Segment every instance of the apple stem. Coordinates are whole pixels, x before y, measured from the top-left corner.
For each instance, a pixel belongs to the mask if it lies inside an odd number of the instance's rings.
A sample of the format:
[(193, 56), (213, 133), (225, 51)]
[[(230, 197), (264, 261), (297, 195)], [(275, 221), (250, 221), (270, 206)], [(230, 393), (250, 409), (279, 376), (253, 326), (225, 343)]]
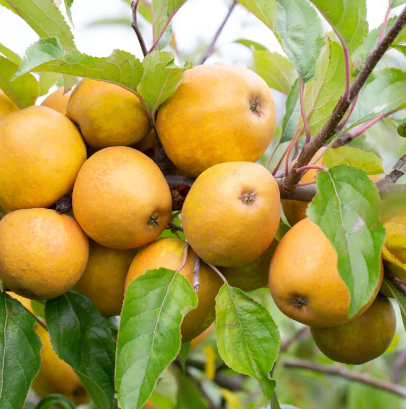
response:
[(194, 266), (193, 274), (194, 276), (194, 280), (193, 287), (196, 293), (198, 292), (200, 287), (199, 278), (200, 264), (200, 260), (199, 256), (195, 255)]

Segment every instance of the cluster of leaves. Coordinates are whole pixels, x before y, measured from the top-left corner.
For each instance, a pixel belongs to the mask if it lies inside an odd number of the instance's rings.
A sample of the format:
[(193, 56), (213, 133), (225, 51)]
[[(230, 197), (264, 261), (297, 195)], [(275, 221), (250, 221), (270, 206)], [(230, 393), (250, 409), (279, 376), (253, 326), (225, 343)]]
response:
[[(160, 375), (178, 355), (181, 347), (180, 326), (184, 315), (197, 305), (196, 295), (186, 280), (174, 271), (161, 269), (151, 271), (136, 279), (128, 289), (116, 340), (108, 323), (81, 293), (73, 291), (46, 303), (45, 316), (53, 346), (59, 357), (72, 366), (86, 387), (98, 408), (141, 408), (149, 398)], [(300, 106), (300, 82), (304, 85), (305, 111), (312, 136), (316, 135), (323, 127), (346, 88), (347, 74), (356, 72), (379, 39), (380, 28), (368, 32), (365, 0), (310, 1), (302, 0), (238, 0), (274, 32), (288, 58), (271, 52), (261, 45), (247, 40), (239, 40), (240, 44), (252, 49), (253, 61), (252, 68), (274, 89), (288, 95), (280, 142), (289, 142), (303, 127)], [(153, 50), (141, 61), (130, 53), (116, 50), (107, 58), (94, 57), (82, 53), (76, 48), (70, 28), (52, 0), (0, 0), (0, 4), (22, 17), (41, 38), (29, 47), (23, 60), (0, 44), (0, 88), (22, 108), (33, 104), (62, 76), (66, 89), (71, 88), (77, 77), (107, 81), (122, 86), (139, 96), (154, 121), (158, 107), (174, 93), (191, 63), (176, 67), (172, 52), (159, 51), (169, 43), (167, 29), (173, 16), (185, 2), (180, 0), (153, 0), (148, 8), (144, 0), (138, 3), (144, 17), (153, 24)], [(339, 272), (351, 294), (350, 317), (354, 316), (371, 296), (378, 283), (380, 268), (380, 252), (385, 240), (385, 231), (379, 219), (379, 193), (367, 174), (382, 174), (382, 164), (376, 155), (350, 148), (342, 148), (326, 155), (325, 162), (328, 170), (319, 173), (317, 179), (318, 194), (310, 206), (308, 216), (318, 224), (337, 250)], [(224, 284), (217, 297), (216, 308), (217, 345), (221, 358), (233, 370), (250, 376), (258, 381), (267, 400), (272, 397), (271, 408), (279, 407), (274, 391), (275, 383), (269, 376), (276, 360), (280, 342), (279, 332), (268, 310), (240, 290)], [(17, 301), (2, 293), (1, 325), (2, 337), (2, 387), (0, 391), (0, 406), (22, 408), (31, 383), (40, 368), (38, 355), (40, 343), (33, 329), (34, 320)], [(406, 87), (406, 73), (393, 67), (374, 72), (360, 94), (356, 106), (341, 132), (400, 108), (405, 103)], [(393, 43), (393, 48), (405, 54), (406, 30)], [(317, 9), (331, 25), (333, 32), (325, 34)], [(21, 365), (13, 350), (25, 353)], [(403, 309), (406, 304), (402, 294), (395, 294)], [(72, 1), (65, 1), (69, 17)], [(347, 53), (355, 67), (348, 67)], [(41, 73), (39, 82), (31, 73)], [(389, 20), (387, 31), (395, 21)], [(398, 0), (392, 6), (405, 3)]]

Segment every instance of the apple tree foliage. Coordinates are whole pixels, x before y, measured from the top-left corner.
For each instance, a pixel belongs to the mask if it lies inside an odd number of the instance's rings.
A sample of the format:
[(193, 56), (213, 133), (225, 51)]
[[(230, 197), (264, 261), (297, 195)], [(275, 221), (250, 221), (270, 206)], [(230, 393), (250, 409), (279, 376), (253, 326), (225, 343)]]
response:
[[(141, 409), (148, 400), (167, 368), (177, 362), (179, 390), (175, 408), (208, 408), (208, 401), (184, 370), (190, 344), (181, 345), (180, 326), (185, 315), (197, 306), (197, 297), (189, 283), (175, 271), (159, 268), (135, 279), (128, 289), (118, 327), (101, 316), (86, 297), (74, 290), (45, 303), (45, 318), (54, 349), (60, 358), (71, 366), (84, 384), (98, 409)], [(279, 143), (289, 143), (295, 137), (304, 135), (300, 98), (301, 86), (304, 94), (304, 109), (312, 138), (322, 130), (340, 99), (380, 40), (381, 33), (388, 33), (397, 17), (389, 18), (386, 27), (368, 28), (366, 0), (237, 0), (274, 34), (285, 55), (270, 51), (258, 42), (242, 39), (236, 42), (252, 52), (251, 69), (260, 75), (271, 88), (287, 96)], [(63, 81), (66, 90), (70, 89), (78, 78), (90, 78), (118, 84), (136, 94), (143, 102), (153, 122), (160, 105), (174, 93), (192, 64), (176, 65), (174, 52), (161, 50), (170, 48), (173, 15), (181, 12), (186, 0), (139, 0), (138, 12), (151, 27), (153, 44), (143, 60), (128, 52), (117, 49), (108, 57), (89, 56), (76, 47), (70, 25), (74, 19), (71, 13), (72, 0), (64, 0), (69, 23), (52, 0), (0, 0), (0, 5), (21, 17), (39, 35), (39, 40), (30, 46), (22, 58), (0, 43), (0, 89), (21, 108), (32, 105), (56, 83)], [(380, 197), (377, 189), (367, 176), (383, 173), (382, 160), (373, 153), (351, 147), (342, 147), (325, 153), (325, 169), (317, 175), (317, 194), (307, 211), (310, 219), (319, 225), (337, 251), (339, 272), (351, 295), (350, 317), (354, 316), (371, 296), (379, 279), (381, 250), (385, 240), (385, 230), (379, 218)], [(273, 408), (294, 408), (290, 405), (279, 405), (275, 392), (276, 381), (271, 376), (281, 345), (279, 330), (268, 309), (240, 290), (224, 284), (216, 298), (216, 329), (218, 353), (231, 372), (247, 375), (258, 382), (267, 403)], [(40, 341), (33, 328), (34, 319), (18, 301), (2, 292), (0, 307), (1, 355), (0, 408), (22, 409), (32, 382), (40, 368)], [(356, 104), (343, 127), (337, 130), (336, 138), (355, 127), (385, 115), (397, 126), (390, 114), (406, 105), (406, 73), (398, 68), (377, 66), (361, 90)], [(38, 404), (37, 409), (56, 407), (73, 408), (73, 404), (61, 396), (50, 395)], [(406, 296), (392, 284), (386, 284), (400, 306), (402, 317), (406, 317)], [(392, 42), (391, 48), (406, 55), (406, 28)], [(233, 395), (223, 390), (221, 395), (231, 408), (240, 408)], [(392, 8), (403, 5), (406, 1), (392, 0)], [(124, 22), (130, 24), (131, 8)]]

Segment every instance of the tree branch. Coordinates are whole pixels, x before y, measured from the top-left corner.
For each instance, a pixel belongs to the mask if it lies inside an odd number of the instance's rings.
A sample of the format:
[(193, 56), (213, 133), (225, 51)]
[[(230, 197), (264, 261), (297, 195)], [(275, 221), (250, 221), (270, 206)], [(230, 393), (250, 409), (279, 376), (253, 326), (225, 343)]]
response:
[(387, 381), (380, 380), (373, 378), (367, 374), (365, 374), (347, 370), (340, 367), (331, 367), (314, 363), (309, 361), (301, 360), (285, 360), (283, 363), (284, 367), (289, 368), (298, 368), (323, 373), (327, 375), (342, 377), (350, 380), (368, 385), (377, 388), (382, 389), (402, 397), (406, 398), (406, 388)]
[(338, 138), (338, 139), (334, 145), (334, 149), (345, 145), (349, 143), (362, 134), (371, 127), (380, 121), (389, 114), (384, 114), (367, 122), (360, 126), (356, 128), (351, 132), (349, 132), (345, 134)]
[[(281, 199), (301, 201), (309, 202), (313, 200), (314, 197), (317, 193), (317, 189), (315, 184), (308, 185), (302, 184), (296, 184), (292, 186), (289, 190), (282, 190), (283, 178), (277, 178), (276, 180), (279, 186), (281, 195)], [(406, 197), (406, 184), (398, 184), (388, 183), (382, 184), (383, 179), (377, 183), (381, 199), (391, 198), (395, 196)], [(399, 176), (399, 171), (397, 171), (396, 175)], [(405, 173), (402, 171), (402, 175)], [(394, 171), (390, 172), (393, 173)]]
[(182, 232), (183, 232), (183, 228), (171, 222), (170, 222), (166, 228), (167, 229), (171, 230), (173, 233), (177, 231)]
[(406, 286), (400, 283), (399, 284), (399, 279), (388, 269), (384, 269), (384, 278), (391, 283), (400, 291), (405, 295), (406, 295)]
[(293, 186), (288, 190), (282, 190), (283, 178), (276, 179), (279, 186), (281, 193), (281, 199), (294, 200), (308, 202), (312, 201), (314, 197), (317, 193), (317, 189), (315, 185), (302, 186), (297, 184)]
[(131, 4), (132, 12), (132, 22), (131, 26), (134, 30), (134, 31), (137, 36), (141, 49), (143, 53), (144, 57), (148, 54), (148, 51), (144, 40), (141, 32), (138, 26), (137, 15), (137, 8), (140, 0), (133, 0)]
[(211, 398), (206, 392), (203, 386), (202, 381), (197, 379), (190, 371), (186, 366), (185, 371), (186, 375), (196, 384), (200, 391), (203, 397), (204, 397), (208, 404), (211, 409), (220, 409), (220, 407), (213, 402)]
[(198, 255), (196, 253), (195, 255), (194, 264), (194, 268), (193, 272), (194, 278), (193, 288), (196, 293), (199, 291), (200, 285), (199, 281), (200, 263), (200, 259)]
[(395, 362), (395, 364), (393, 368), (393, 372), (392, 381), (397, 384), (400, 380), (404, 369), (406, 365), (406, 351), (402, 351), (397, 354), (397, 358)]
[(281, 185), (281, 189), (283, 194), (293, 188), (291, 187), (300, 181), (301, 175), (296, 172), (296, 168), (302, 167), (308, 164), (317, 152), (335, 133), (337, 127), (345, 115), (349, 107), (364, 85), (371, 73), (397, 36), (406, 24), (406, 6), (392, 27), (380, 43), (376, 46), (368, 57), (364, 65), (350, 88), (349, 98), (345, 99), (342, 96), (332, 113), (329, 120), (318, 134), (312, 139), (310, 143), (305, 146), (294, 165)]
[(214, 36), (211, 42), (202, 58), (200, 62), (200, 65), (204, 64), (204, 63), (213, 53), (215, 49), (215, 45), (228, 20), (230, 17), (234, 9), (237, 4), (237, 0), (233, 0), (232, 4), (225, 18), (217, 31)]
[[(216, 366), (216, 373), (214, 381), (220, 386), (232, 391), (238, 391), (243, 390), (243, 386), (244, 380), (247, 377), (243, 375), (228, 375), (220, 372), (224, 369), (229, 369), (221, 364)], [(205, 371), (205, 365), (203, 362), (193, 359), (188, 358), (186, 362), (186, 366), (190, 366), (200, 370), (201, 371)]]
[(389, 185), (394, 184), (406, 173), (403, 169), (406, 164), (406, 152), (396, 163), (394, 166), (392, 171), (387, 175), (381, 181), (377, 182), (377, 185), (380, 190), (385, 188), (385, 186), (391, 186)]
[(280, 352), (284, 352), (289, 349), (289, 348), (294, 342), (307, 338), (310, 334), (310, 328), (307, 326), (305, 326), (299, 330), (290, 338), (281, 343), (280, 350)]

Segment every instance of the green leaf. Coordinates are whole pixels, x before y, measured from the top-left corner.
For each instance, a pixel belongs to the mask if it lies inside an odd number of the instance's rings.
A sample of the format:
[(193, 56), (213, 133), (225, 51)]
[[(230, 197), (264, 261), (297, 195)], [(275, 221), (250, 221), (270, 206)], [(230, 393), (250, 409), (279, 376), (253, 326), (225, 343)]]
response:
[(73, 0), (64, 0), (64, 2), (66, 10), (67, 15), (69, 19), (73, 26), (72, 14), (71, 13), (71, 9), (73, 2)]
[(380, 208), (380, 200), (379, 193), (375, 185), (363, 170), (345, 165), (341, 165), (326, 171), (318, 172), (317, 179), (317, 187), (318, 193), (309, 206), (307, 212), (310, 219), (319, 226), (336, 250), (338, 259), (338, 270), (349, 291), (351, 299), (349, 311), (350, 319), (370, 300), (379, 282), (381, 264), (380, 253), (386, 237), (386, 232), (379, 218)]
[(134, 56), (127, 52), (119, 50), (114, 50), (110, 56), (105, 58), (92, 57), (70, 48), (63, 50), (57, 38), (48, 38), (39, 41), (30, 46), (27, 50), (24, 60), (15, 78), (27, 72), (53, 72), (86, 78), (90, 78), (107, 81), (121, 85), (133, 91), (135, 90), (142, 77), (143, 70), (141, 62)]
[[(379, 39), (382, 29), (382, 23), (380, 26), (370, 31), (368, 35), (364, 41), (361, 46), (356, 49), (352, 56), (352, 60), (358, 63), (359, 66), (362, 66), (366, 59), (369, 55), (373, 49), (378, 43)], [(392, 44), (391, 47), (396, 49), (405, 54), (404, 51), (404, 47), (400, 45), (406, 42), (406, 28), (403, 28)], [(393, 17), (388, 19), (385, 31), (385, 35), (390, 30), (397, 19), (397, 17)]]
[(405, 328), (406, 330), (406, 295), (402, 293), (399, 289), (388, 280), (385, 277), (383, 285), (384, 286), (386, 291), (389, 292), (396, 301), (398, 305), (401, 312), (402, 321)]
[(286, 103), (286, 109), (284, 117), (282, 123), (282, 128), (281, 143), (291, 141), (294, 135), (298, 125), (298, 122), (301, 116), (300, 101), (299, 97), (300, 89), (300, 83), (297, 79), (287, 98)]
[(107, 25), (116, 25), (128, 27), (131, 27), (132, 21), (130, 18), (123, 17), (125, 18), (104, 18), (93, 21), (88, 24), (88, 27), (102, 26)]
[(76, 83), (77, 77), (72, 75), (67, 74), (63, 74), (62, 77), (63, 77), (64, 85), (64, 93), (66, 93), (70, 91)]
[(270, 409), (281, 409), (281, 407), (278, 400), (276, 393), (274, 393), (271, 398), (270, 407)]
[(76, 409), (76, 408), (75, 404), (66, 397), (62, 395), (56, 394), (50, 394), (41, 400), (36, 407), (36, 409), (56, 409), (54, 408), (63, 409)]
[(182, 81), (186, 70), (191, 68), (191, 65), (188, 61), (183, 67), (179, 67), (174, 64), (174, 53), (155, 50), (146, 56), (142, 63), (144, 71), (144, 74), (141, 81), (138, 86), (138, 91), (152, 113), (156, 112), (157, 108), (171, 96), (176, 90)]
[(312, 2), (331, 25), (342, 37), (348, 48), (350, 54), (361, 45), (368, 32), (367, 13), (366, 0), (336, 0), (332, 1), (320, 0), (311, 0)]
[[(337, 43), (328, 41), (324, 48), (316, 65), (316, 73), (313, 81), (306, 84), (305, 93), (305, 110), (307, 114), (311, 134), (316, 135), (323, 127), (327, 121), (345, 90), (345, 68), (344, 55), (341, 46)], [(300, 126), (303, 124), (301, 119)]]
[(397, 7), (406, 3), (406, 0), (394, 0), (391, 6), (391, 8), (393, 8)]
[(121, 408), (126, 409), (141, 409), (151, 394), (159, 376), (170, 363), (175, 359), (179, 352), (181, 343), (180, 325), (184, 317), (188, 312), (197, 307), (197, 297), (193, 289), (185, 278), (174, 271), (162, 268), (158, 270), (149, 270), (144, 274), (134, 279), (128, 287), (123, 307), (118, 337), (116, 375), (116, 384), (118, 400)]
[(191, 342), (185, 342), (187, 343), (182, 343), (180, 351), (178, 357), (179, 355), (179, 358), (181, 366), (183, 373), (185, 370), (185, 366), (189, 353), (191, 349)]
[(17, 71), (18, 65), (4, 57), (0, 56), (0, 89), (14, 102), (22, 108), (33, 105), (40, 94), (40, 87), (38, 82), (34, 76), (28, 73), (23, 75), (16, 80), (12, 81), (13, 77)]
[[(152, 23), (152, 10), (151, 3), (147, 0), (140, 0), (139, 4), (138, 5), (137, 11), (144, 19), (150, 23)], [(131, 0), (128, 0), (129, 3), (130, 4), (131, 4)]]
[(280, 37), (280, 41), (287, 55), (305, 83), (314, 77), (316, 62), (325, 43), (323, 29), (321, 21), (315, 9), (311, 6), (307, 0), (277, 0), (277, 32)]
[(31, 306), (34, 312), (34, 314), (40, 317), (45, 319), (45, 303), (43, 302), (32, 300), (31, 301)]
[(20, 302), (5, 293), (0, 293), (0, 326), (1, 330), (0, 339), (0, 360), (1, 364), (0, 373), (0, 407), (6, 409), (22, 409), (32, 382), (40, 370), (41, 360), (40, 356), (41, 344), (40, 340), (33, 327), (36, 321), (25, 309)]
[[(361, 67), (366, 59), (377, 44), (382, 30), (382, 24), (380, 26), (370, 31), (368, 35), (365, 39), (363, 43), (355, 50), (352, 56), (352, 60), (357, 62)], [(386, 28), (386, 34), (392, 26), (396, 20), (396, 16), (388, 20)]]
[(54, 37), (58, 37), (63, 47), (75, 47), (73, 36), (69, 27), (60, 11), (52, 0), (0, 0), (0, 4), (12, 10), (27, 22), (40, 38)]
[(4, 45), (0, 44), (0, 53), (2, 54), (14, 63), (18, 65), (20, 65), (22, 61), (20, 57), (15, 53)]
[(252, 63), (250, 67), (251, 69), (265, 80), (269, 87), (287, 95), (288, 95), (297, 77), (295, 69), (292, 63), (286, 58), (275, 52), (273, 53), (268, 50), (260, 44), (247, 40), (238, 40), (236, 42), (246, 46), (252, 50)]
[(269, 28), (272, 30), (276, 30), (277, 8), (275, 0), (239, 0), (237, 1), (245, 7), (260, 20)]
[(384, 173), (382, 165), (382, 159), (372, 153), (353, 147), (344, 146), (337, 149), (331, 149), (327, 150), (323, 157), (323, 162), (327, 168), (332, 168), (344, 164), (364, 170), (369, 175), (378, 175)]
[(62, 296), (47, 301), (45, 310), (46, 320), (52, 344), (54, 349), (60, 358), (72, 367), (87, 389), (95, 404), (100, 409), (109, 409), (116, 408), (114, 382), (115, 340), (111, 332), (108, 321), (96, 310), (91, 301), (76, 290), (71, 290)]
[(375, 78), (371, 81), (367, 83), (360, 93), (354, 110), (348, 121), (345, 130), (389, 112), (399, 107), (406, 99), (406, 72), (395, 68), (387, 68), (375, 73)]
[(152, 14), (153, 36), (153, 42), (155, 43), (167, 27), (168, 22), (170, 21), (177, 12), (184, 4), (188, 0), (152, 0)]
[(40, 87), (40, 96), (46, 95), (49, 91), (52, 86), (55, 85), (58, 80), (59, 76), (59, 74), (51, 72), (42, 72), (44, 73), (40, 73), (40, 77), (39, 81)]
[(178, 379), (179, 383), (178, 390), (177, 403), (174, 409), (210, 409), (210, 407), (205, 399), (202, 395), (201, 391), (193, 380), (183, 374), (179, 373)]
[(396, 45), (391, 48), (393, 48), (397, 50), (403, 54), (405, 57), (406, 55), (406, 46), (404, 45)]
[(256, 302), (238, 288), (230, 287), (225, 284), (221, 288), (216, 298), (216, 333), (218, 350), (226, 365), (235, 371), (245, 374), (255, 379), (260, 383), (264, 395), (268, 400), (274, 392), (276, 382), (268, 378), (276, 359), (280, 343), (280, 337), (278, 329), (271, 316), (263, 306)]

